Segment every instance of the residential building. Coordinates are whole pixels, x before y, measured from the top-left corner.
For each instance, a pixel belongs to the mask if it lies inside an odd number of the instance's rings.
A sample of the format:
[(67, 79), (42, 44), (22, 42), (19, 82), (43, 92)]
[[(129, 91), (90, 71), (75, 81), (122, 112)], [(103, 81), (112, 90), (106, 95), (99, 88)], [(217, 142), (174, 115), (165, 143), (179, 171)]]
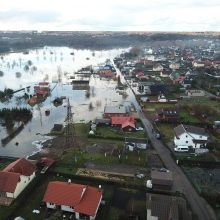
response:
[(151, 171), (151, 175), (152, 185), (154, 189), (169, 190), (171, 190), (173, 185), (173, 177), (172, 172), (168, 171), (170, 172), (162, 172), (156, 169), (152, 169)]
[(169, 66), (170, 69), (176, 70), (180, 68), (180, 64), (178, 63), (171, 63)]
[(201, 97), (205, 96), (205, 92), (202, 90), (187, 90), (186, 93), (187, 91), (187, 96), (192, 97)]
[(203, 128), (198, 127), (190, 125), (185, 125), (181, 124), (173, 129), (175, 134), (174, 139), (174, 143), (176, 147), (181, 147), (189, 149), (192, 148), (194, 149), (197, 148), (205, 147), (208, 141), (208, 137), (209, 137), (205, 129)]
[(20, 158), (7, 166), (6, 168), (1, 171), (0, 172), (0, 204), (5, 205), (10, 205), (13, 200), (18, 197), (18, 196), (27, 186), (34, 178), (35, 176), (36, 167), (30, 162), (24, 158)]
[(180, 118), (178, 109), (174, 107), (173, 108), (163, 107), (165, 108), (158, 109), (156, 114), (157, 118), (158, 121), (163, 122), (176, 123), (180, 121)]
[(186, 200), (180, 197), (173, 196), (169, 195), (157, 194), (148, 193), (147, 192), (146, 197), (146, 198), (147, 220), (192, 220), (192, 213), (187, 207), (187, 205)]
[(124, 131), (135, 131), (136, 129), (136, 127), (134, 117), (126, 116), (114, 116), (112, 117), (111, 118), (111, 125), (114, 126), (118, 127)]
[(121, 105), (117, 106), (105, 106), (104, 111), (103, 117), (106, 118), (110, 118), (114, 116), (129, 116), (130, 112), (130, 111), (129, 107)]
[(55, 181), (49, 183), (43, 199), (46, 204), (47, 208), (52, 209), (57, 209), (71, 213), (75, 213), (75, 219), (85, 219), (94, 220), (96, 217), (102, 198), (102, 190), (97, 188), (86, 185), (76, 184), (70, 182), (72, 181), (64, 182)]

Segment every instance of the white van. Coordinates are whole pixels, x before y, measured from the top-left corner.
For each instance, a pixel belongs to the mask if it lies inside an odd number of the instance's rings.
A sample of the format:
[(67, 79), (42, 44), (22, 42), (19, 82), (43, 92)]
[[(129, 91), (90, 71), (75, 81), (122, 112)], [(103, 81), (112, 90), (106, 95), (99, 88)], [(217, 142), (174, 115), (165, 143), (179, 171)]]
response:
[(188, 146), (179, 146), (173, 149), (175, 150), (173, 151), (178, 152), (188, 152), (189, 150)]

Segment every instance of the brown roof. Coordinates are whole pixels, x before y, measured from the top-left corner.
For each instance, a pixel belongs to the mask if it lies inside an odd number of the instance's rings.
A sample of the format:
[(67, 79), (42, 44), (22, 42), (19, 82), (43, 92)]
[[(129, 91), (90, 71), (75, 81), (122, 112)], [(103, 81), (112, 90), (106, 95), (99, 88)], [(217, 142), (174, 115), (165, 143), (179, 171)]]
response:
[(3, 171), (5, 172), (9, 172), (16, 173), (26, 176), (28, 176), (32, 175), (35, 170), (36, 170), (36, 166), (34, 165), (30, 162), (24, 158), (21, 158), (17, 160), (8, 165)]
[(160, 185), (169, 185), (169, 186), (173, 184), (173, 179), (172, 172), (163, 172), (156, 170), (151, 170), (151, 172), (152, 184), (155, 185), (153, 184)]
[(200, 135), (207, 136), (207, 134), (204, 128), (202, 128), (190, 125), (186, 125), (180, 124), (180, 125), (174, 128), (175, 135), (177, 136), (177, 137), (186, 132), (189, 133), (197, 134)]
[(8, 172), (0, 171), (0, 192), (14, 192), (16, 188), (17, 184), (20, 180), (20, 174), (16, 173), (12, 173)]
[(102, 196), (102, 191), (101, 191), (94, 187), (78, 184), (77, 184), (55, 181), (56, 182), (51, 182), (49, 183), (43, 199), (44, 202), (49, 202), (53, 203), (57, 205), (66, 205), (74, 208), (75, 211), (78, 212), (88, 215), (93, 216), (95, 216), (99, 206)]
[(158, 218), (158, 220), (178, 219), (185, 220), (191, 220), (192, 216), (191, 211), (187, 210), (186, 202), (183, 198), (179, 197), (176, 197), (168, 195), (157, 194), (147, 193), (146, 196), (147, 201), (146, 202), (147, 210), (151, 210), (151, 216), (159, 217)]

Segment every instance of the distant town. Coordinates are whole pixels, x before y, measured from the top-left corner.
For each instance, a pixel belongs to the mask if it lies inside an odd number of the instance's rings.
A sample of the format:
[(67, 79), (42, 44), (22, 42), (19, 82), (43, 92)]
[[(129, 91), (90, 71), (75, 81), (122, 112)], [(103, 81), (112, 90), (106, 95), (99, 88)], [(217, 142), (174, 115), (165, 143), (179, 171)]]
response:
[(202, 33), (112, 32), (44, 32), (30, 31), (13, 32), (1, 31), (0, 36), (0, 134), (1, 141), (0, 150), (0, 220), (54, 219), (125, 220), (169, 220), (173, 219), (186, 220), (220, 220), (220, 34), (212, 32)]

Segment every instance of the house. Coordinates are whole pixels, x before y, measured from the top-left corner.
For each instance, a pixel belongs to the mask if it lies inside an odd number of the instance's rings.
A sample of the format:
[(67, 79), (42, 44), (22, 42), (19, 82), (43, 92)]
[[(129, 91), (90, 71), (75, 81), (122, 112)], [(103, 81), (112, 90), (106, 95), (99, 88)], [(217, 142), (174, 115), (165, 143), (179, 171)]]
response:
[(194, 149), (197, 148), (205, 147), (208, 141), (208, 134), (207, 134), (205, 129), (203, 128), (198, 127), (189, 125), (185, 125), (181, 124), (173, 129), (175, 134), (174, 139), (174, 143), (176, 147), (177, 148), (181, 148), (181, 147), (189, 149), (192, 148)]
[(205, 92), (202, 90), (188, 90), (186, 91), (187, 95), (187, 96), (192, 97), (201, 97), (205, 96)]
[(98, 125), (96, 126), (110, 125), (111, 121), (111, 119), (109, 118), (97, 118), (94, 120), (94, 124)]
[(117, 106), (105, 106), (104, 111), (103, 117), (106, 118), (110, 118), (114, 116), (128, 116), (130, 115), (130, 111), (129, 107), (121, 105)]
[(52, 209), (57, 209), (68, 212), (75, 213), (75, 219), (85, 219), (94, 220), (96, 217), (102, 198), (102, 190), (86, 185), (76, 184), (69, 182), (71, 181), (65, 182), (54, 181), (49, 183), (46, 192), (45, 192), (43, 200), (46, 204), (47, 208)]
[(167, 91), (166, 85), (164, 84), (154, 84), (156, 85), (151, 85), (150, 88), (150, 95), (154, 95), (165, 94)]
[(163, 107), (165, 108), (158, 109), (156, 114), (157, 118), (157, 121), (163, 122), (176, 123), (180, 121), (180, 117), (178, 109), (174, 107), (173, 108)]
[(64, 128), (62, 124), (54, 124), (54, 127), (52, 128), (50, 133), (53, 134), (58, 135), (63, 133), (64, 132)]
[(128, 150), (133, 151), (134, 149), (135, 148), (141, 150), (146, 150), (148, 146), (148, 139), (144, 138), (146, 139), (142, 138), (139, 138), (125, 137), (125, 149)]
[(178, 63), (171, 63), (169, 66), (170, 69), (176, 70), (180, 68), (180, 64)]
[(112, 117), (111, 118), (111, 125), (114, 126), (118, 127), (124, 131), (135, 131), (136, 129), (136, 127), (134, 117), (126, 116), (114, 116)]
[(156, 169), (152, 169), (151, 171), (151, 175), (152, 185), (154, 189), (167, 190), (171, 190), (173, 185), (173, 177), (172, 172), (168, 171), (170, 172), (163, 172)]
[(154, 64), (153, 67), (153, 71), (157, 71), (155, 72), (159, 71), (159, 72), (163, 71), (163, 66), (159, 64)]
[(168, 195), (148, 193), (147, 192), (146, 197), (146, 198), (147, 220), (192, 220), (192, 212), (187, 208), (187, 204), (186, 200), (180, 197)]
[(197, 61), (193, 61), (193, 67), (200, 68), (204, 67), (205, 66), (204, 62)]
[(17, 160), (8, 165), (6, 168), (1, 171), (0, 172), (0, 204), (5, 205), (10, 205), (13, 200), (18, 197), (18, 196), (27, 186), (34, 178), (36, 169), (35, 165), (34, 165), (24, 158), (21, 158)]
[(185, 76), (180, 76), (176, 78), (173, 83), (176, 84), (183, 84), (181, 83), (185, 80)]
[(172, 71), (170, 68), (163, 68), (163, 69), (160, 74), (161, 77), (169, 77), (171, 75)]
[(144, 81), (139, 81), (138, 84), (138, 90), (142, 93), (147, 94), (151, 94), (150, 86), (154, 85), (155, 83), (151, 81), (147, 81), (143, 82)]

